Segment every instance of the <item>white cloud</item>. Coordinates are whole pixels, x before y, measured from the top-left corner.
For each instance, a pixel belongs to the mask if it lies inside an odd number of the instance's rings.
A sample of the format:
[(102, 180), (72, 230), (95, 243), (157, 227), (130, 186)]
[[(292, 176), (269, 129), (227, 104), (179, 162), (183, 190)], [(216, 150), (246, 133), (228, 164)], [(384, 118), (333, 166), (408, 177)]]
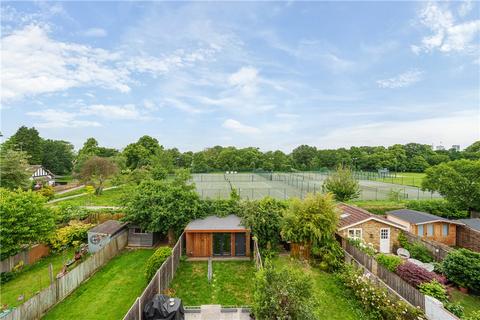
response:
[(132, 74), (137, 72), (150, 74), (154, 76), (162, 75), (176, 68), (191, 66), (198, 62), (209, 58), (218, 51), (211, 48), (190, 50), (192, 51), (176, 50), (171, 54), (158, 57), (143, 55), (139, 56), (131, 55), (126, 55), (122, 52), (114, 52), (79, 44), (57, 41), (51, 38), (47, 27), (36, 24), (31, 24), (4, 36), (1, 40), (1, 75), (2, 87), (1, 98), (4, 102), (40, 94), (58, 92), (77, 87), (99, 87), (114, 90), (125, 93), (130, 91), (130, 86), (137, 82), (132, 79)]
[(378, 80), (377, 85), (382, 88), (398, 88), (407, 87), (421, 80), (423, 72), (418, 70), (409, 70), (394, 77), (386, 79)]
[(42, 121), (35, 122), (35, 126), (39, 128), (68, 128), (91, 127), (98, 127), (102, 125), (98, 122), (94, 121), (80, 120), (76, 119), (79, 115), (76, 113), (67, 112), (62, 110), (46, 109), (46, 110), (31, 112), (29, 112), (26, 114)]
[(238, 133), (251, 135), (252, 134), (258, 134), (262, 131), (261, 130), (255, 127), (246, 125), (236, 120), (232, 119), (228, 119), (223, 122), (222, 127), (226, 128)]
[(81, 33), (83, 36), (90, 37), (106, 37), (108, 33), (107, 32), (105, 29), (101, 28), (90, 28)]
[(455, 144), (459, 144), (465, 146), (479, 139), (480, 135), (480, 114), (478, 110), (472, 110), (470, 111), (460, 112), (439, 117), (408, 121), (400, 121), (378, 122), (365, 125), (346, 127), (336, 129), (316, 140), (312, 143), (326, 148), (371, 145), (392, 145), (397, 143), (404, 144), (414, 141), (420, 143), (432, 144), (441, 142), (448, 146)]
[(91, 115), (100, 116), (109, 119), (139, 119), (144, 120), (150, 118), (142, 114), (134, 105), (130, 104), (122, 106), (111, 105), (95, 104), (97, 105), (92, 105), (81, 108), (81, 114), (86, 115)]
[[(411, 48), (414, 53), (418, 54), (423, 51), (428, 52), (435, 50), (447, 53), (452, 52), (457, 52), (476, 53), (478, 49), (478, 35), (480, 32), (480, 20), (476, 20), (461, 22), (456, 22), (454, 15), (446, 4), (430, 2), (429, 1), (419, 13), (419, 20), (421, 24), (428, 28), (432, 33), (428, 36), (423, 37), (420, 45), (412, 45)], [(458, 10), (461, 17), (467, 13), (470, 9), (468, 4)]]

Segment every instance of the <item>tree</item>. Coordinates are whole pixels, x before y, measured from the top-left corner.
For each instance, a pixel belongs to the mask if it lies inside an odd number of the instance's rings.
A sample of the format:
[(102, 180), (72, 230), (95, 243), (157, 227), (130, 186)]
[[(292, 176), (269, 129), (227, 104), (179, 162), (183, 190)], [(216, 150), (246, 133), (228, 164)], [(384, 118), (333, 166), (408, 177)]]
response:
[(162, 150), (163, 150), (163, 147), (159, 145), (158, 140), (149, 136), (145, 135), (140, 138), (137, 142), (127, 145), (123, 152), (126, 158), (126, 163), (129, 168), (132, 169), (138, 168), (143, 166), (150, 165), (152, 157)]
[(294, 163), (296, 168), (302, 170), (311, 170), (312, 168), (313, 160), (316, 156), (317, 150), (315, 147), (313, 147), (306, 145), (301, 145), (293, 150), (291, 154)]
[(426, 170), (426, 175), (422, 183), (422, 188), (431, 191), (437, 191), (450, 202), (459, 208), (471, 211), (474, 210), (480, 211), (480, 160), (468, 160), (462, 159), (437, 165)]
[(286, 206), (285, 202), (280, 201), (269, 197), (266, 197), (258, 201), (249, 201), (244, 203), (241, 211), (243, 224), (251, 229), (252, 233), (256, 238), (261, 249), (271, 249), (276, 247), (280, 240), (281, 223)]
[(26, 152), (12, 150), (6, 149), (3, 146), (0, 150), (0, 186), (4, 188), (11, 189), (21, 188), (22, 189), (27, 189), (31, 184), (29, 180), (30, 176), (27, 171), (28, 167), (27, 156)]
[(39, 242), (45, 239), (55, 229), (55, 216), (52, 210), (45, 205), (46, 199), (38, 193), (30, 191), (9, 191), (0, 187), (0, 217), (1, 221), (0, 228), (0, 235), (1, 257), (2, 260), (7, 257), (15, 254), (25, 246), (31, 245)]
[(133, 190), (125, 201), (125, 221), (129, 221), (138, 225), (143, 229), (153, 232), (160, 232), (168, 235), (170, 243), (174, 243), (175, 232), (178, 236), (190, 220), (197, 218), (200, 200), (194, 186), (186, 183), (183, 176), (172, 180), (146, 180), (142, 182)]
[(85, 182), (92, 184), (95, 188), (95, 192), (98, 196), (101, 194), (103, 190), (104, 182), (109, 178), (113, 176), (117, 171), (117, 167), (114, 162), (110, 159), (93, 156), (85, 162), (82, 168), (80, 175), (81, 179)]
[(43, 152), (42, 165), (49, 170), (55, 174), (59, 175), (63, 174), (67, 174), (71, 172), (73, 167), (73, 161), (74, 157), (73, 150), (73, 145), (66, 141), (54, 140), (48, 139), (44, 141), (43, 148)]
[(33, 127), (28, 129), (26, 126), (21, 126), (14, 135), (9, 138), (5, 143), (5, 148), (26, 152), (28, 156), (28, 162), (31, 164), (41, 164), (42, 160), (43, 150), (43, 139), (39, 136), (39, 132)]
[(324, 191), (332, 193), (337, 201), (346, 201), (357, 198), (360, 194), (360, 190), (358, 181), (354, 178), (351, 170), (347, 167), (341, 165), (338, 166), (336, 171), (327, 177), (322, 187)]
[(310, 275), (304, 272), (300, 269), (295, 269), (291, 267), (285, 267), (281, 269), (275, 269), (267, 259), (265, 268), (258, 271), (255, 278), (255, 282), (252, 311), (256, 319), (267, 320), (287, 319), (296, 320), (302, 320), (317, 319), (314, 311), (316, 303), (313, 292), (313, 281)]
[(472, 144), (466, 148), (465, 149), (464, 151), (469, 152), (480, 152), (480, 140), (478, 141), (477, 141)]
[(336, 207), (331, 194), (308, 194), (303, 201), (299, 199), (295, 198), (291, 201), (290, 207), (286, 211), (281, 233), (283, 239), (289, 241), (296, 243), (302, 243), (316, 245), (321, 245), (325, 242), (331, 241), (337, 228), (338, 220), (338, 216), (336, 211)]

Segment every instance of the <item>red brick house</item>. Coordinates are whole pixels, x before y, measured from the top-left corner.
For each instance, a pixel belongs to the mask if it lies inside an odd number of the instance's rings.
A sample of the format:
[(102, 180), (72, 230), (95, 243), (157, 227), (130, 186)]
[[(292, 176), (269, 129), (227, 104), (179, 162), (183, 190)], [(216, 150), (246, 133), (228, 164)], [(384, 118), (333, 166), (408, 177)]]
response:
[(406, 230), (406, 228), (400, 224), (388, 220), (381, 216), (372, 214), (364, 209), (341, 203), (337, 207), (340, 211), (340, 219), (337, 233), (344, 238), (359, 239), (368, 244), (372, 244), (374, 248), (380, 252), (385, 253), (393, 252), (394, 246), (399, 246), (398, 241), (398, 236), (401, 230)]

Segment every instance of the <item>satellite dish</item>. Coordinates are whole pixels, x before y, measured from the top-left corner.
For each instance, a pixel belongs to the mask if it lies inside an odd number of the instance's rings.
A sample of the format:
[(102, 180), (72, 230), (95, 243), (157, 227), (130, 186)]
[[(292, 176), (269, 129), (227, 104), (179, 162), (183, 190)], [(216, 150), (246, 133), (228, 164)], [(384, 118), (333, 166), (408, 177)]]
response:
[(409, 251), (403, 248), (399, 248), (397, 251), (397, 255), (404, 258), (410, 258), (410, 254)]

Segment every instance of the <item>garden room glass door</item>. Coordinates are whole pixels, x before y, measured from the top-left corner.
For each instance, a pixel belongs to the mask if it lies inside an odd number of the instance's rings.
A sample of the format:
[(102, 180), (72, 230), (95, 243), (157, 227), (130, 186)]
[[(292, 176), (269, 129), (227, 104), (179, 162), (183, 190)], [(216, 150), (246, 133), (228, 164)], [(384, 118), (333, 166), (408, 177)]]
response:
[(213, 236), (213, 255), (216, 256), (230, 256), (231, 254), (231, 234), (229, 233), (214, 233)]

